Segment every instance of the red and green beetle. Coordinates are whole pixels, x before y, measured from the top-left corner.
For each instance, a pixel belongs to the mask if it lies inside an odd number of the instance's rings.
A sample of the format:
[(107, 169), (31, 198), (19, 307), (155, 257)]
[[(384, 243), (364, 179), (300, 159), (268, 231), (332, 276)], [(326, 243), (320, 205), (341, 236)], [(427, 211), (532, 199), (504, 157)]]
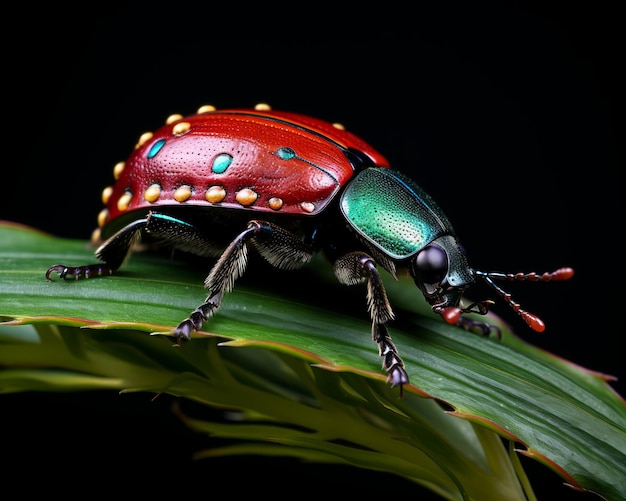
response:
[(189, 338), (219, 307), (225, 294), (245, 271), (248, 251), (254, 249), (273, 266), (283, 269), (297, 269), (308, 262), (321, 250), (332, 265), (338, 281), (347, 285), (367, 281), (367, 300), (372, 323), (373, 340), (378, 344), (389, 384), (400, 387), (410, 380), (386, 325), (395, 317), (377, 266), (395, 276), (398, 270), (407, 270), (433, 309), (448, 323), (489, 333), (490, 326), (464, 318), (463, 312), (486, 314), (493, 301), (487, 300), (462, 306), (461, 299), (467, 288), (479, 279), (487, 284), (536, 331), (543, 331), (544, 324), (538, 317), (522, 309), (493, 280), (547, 281), (569, 279), (574, 271), (565, 267), (551, 273), (506, 274), (478, 271), (470, 267), (451, 224), (436, 202), (408, 177), (390, 167), (385, 157), (364, 141), (337, 124), (298, 114), (273, 110), (263, 103), (253, 108), (220, 110), (204, 105), (192, 116), (171, 115), (157, 132), (143, 134), (129, 158), (114, 167), (115, 183), (103, 191), (104, 210), (99, 215), (94, 241), (102, 242), (95, 253), (100, 263), (73, 267), (57, 264), (47, 269), (46, 278), (57, 272), (61, 278), (87, 278), (114, 273), (123, 263), (141, 238), (217, 260), (204, 281), (209, 296), (171, 332), (178, 341)]

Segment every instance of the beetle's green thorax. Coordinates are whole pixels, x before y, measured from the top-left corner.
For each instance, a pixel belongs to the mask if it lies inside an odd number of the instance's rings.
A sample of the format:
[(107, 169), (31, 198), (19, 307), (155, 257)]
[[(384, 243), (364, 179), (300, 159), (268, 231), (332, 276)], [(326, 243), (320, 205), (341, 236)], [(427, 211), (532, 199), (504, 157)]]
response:
[(349, 183), (341, 197), (341, 209), (347, 221), (368, 242), (372, 244), (394, 259), (402, 260), (411, 256), (440, 236), (453, 232), (450, 222), (433, 199), (412, 181), (397, 171), (380, 168), (369, 168), (362, 171)]

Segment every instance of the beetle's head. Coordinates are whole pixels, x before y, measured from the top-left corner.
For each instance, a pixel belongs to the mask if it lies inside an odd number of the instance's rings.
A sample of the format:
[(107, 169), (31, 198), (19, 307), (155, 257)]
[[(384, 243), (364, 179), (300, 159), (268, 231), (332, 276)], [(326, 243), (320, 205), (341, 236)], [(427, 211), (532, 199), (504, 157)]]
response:
[(493, 280), (524, 281), (555, 281), (566, 280), (572, 277), (575, 272), (570, 268), (562, 268), (550, 273), (525, 273), (508, 274), (475, 270), (469, 267), (463, 249), (452, 235), (445, 235), (436, 239), (423, 248), (411, 258), (410, 273), (435, 313), (439, 313), (448, 324), (460, 324), (462, 313), (471, 313), (486, 314), (494, 302), (490, 300), (475, 302), (467, 306), (461, 307), (461, 300), (467, 287), (479, 279), (494, 290), (533, 330), (540, 332), (546, 329), (543, 321), (537, 316), (522, 309), (520, 305), (513, 300), (510, 294), (497, 285)]
[(445, 235), (436, 239), (423, 248), (412, 257), (409, 270), (416, 284), (420, 289), (434, 312), (440, 314), (448, 323), (456, 324), (463, 312), (459, 305), (464, 292), (474, 281), (474, 275), (468, 265), (463, 249), (452, 235)]

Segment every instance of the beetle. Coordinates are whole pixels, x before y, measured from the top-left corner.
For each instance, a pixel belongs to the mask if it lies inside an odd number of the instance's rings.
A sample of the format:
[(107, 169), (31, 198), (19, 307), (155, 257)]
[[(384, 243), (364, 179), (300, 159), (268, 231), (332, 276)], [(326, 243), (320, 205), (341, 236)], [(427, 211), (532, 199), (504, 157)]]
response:
[(52, 265), (45, 274), (48, 281), (55, 272), (63, 279), (79, 279), (111, 274), (121, 267), (141, 239), (216, 260), (204, 282), (208, 294), (205, 300), (170, 332), (178, 344), (199, 329), (220, 306), (224, 296), (246, 269), (249, 251), (253, 249), (273, 266), (290, 271), (304, 266), (317, 253), (323, 251), (340, 283), (350, 285), (366, 282), (368, 309), (372, 324), (372, 339), (377, 343), (389, 384), (393, 387), (409, 384), (409, 377), (386, 324), (395, 318), (378, 267), (397, 277), (398, 271), (408, 272), (433, 310), (448, 323), (489, 335), (490, 325), (465, 318), (464, 313), (486, 314), (494, 300), (485, 300), (467, 304), (463, 295), (468, 287), (479, 280), (487, 284), (535, 331), (545, 330), (541, 318), (522, 309), (495, 280), (540, 281), (566, 280), (573, 276), (572, 268), (562, 268), (548, 274), (484, 272), (471, 268), (450, 221), (434, 200), (421, 187), (404, 174), (391, 168), (385, 157), (365, 141), (336, 124), (301, 114), (274, 110), (264, 103), (251, 108), (217, 110), (214, 106), (202, 106), (193, 116), (171, 115), (160, 129), (142, 135), (127, 160), (114, 165), (114, 183), (103, 191), (104, 210), (98, 215), (98, 228), (92, 237), (99, 263), (80, 266)]

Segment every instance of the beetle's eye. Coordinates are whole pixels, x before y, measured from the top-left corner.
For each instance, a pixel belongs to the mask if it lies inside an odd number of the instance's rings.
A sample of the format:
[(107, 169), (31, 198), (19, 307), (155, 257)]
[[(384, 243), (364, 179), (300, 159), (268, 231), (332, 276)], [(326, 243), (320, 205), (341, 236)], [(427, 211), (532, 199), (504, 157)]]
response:
[(446, 252), (440, 247), (436, 245), (428, 245), (416, 255), (414, 264), (416, 272), (422, 282), (432, 284), (441, 282), (445, 277), (448, 271), (448, 258)]

